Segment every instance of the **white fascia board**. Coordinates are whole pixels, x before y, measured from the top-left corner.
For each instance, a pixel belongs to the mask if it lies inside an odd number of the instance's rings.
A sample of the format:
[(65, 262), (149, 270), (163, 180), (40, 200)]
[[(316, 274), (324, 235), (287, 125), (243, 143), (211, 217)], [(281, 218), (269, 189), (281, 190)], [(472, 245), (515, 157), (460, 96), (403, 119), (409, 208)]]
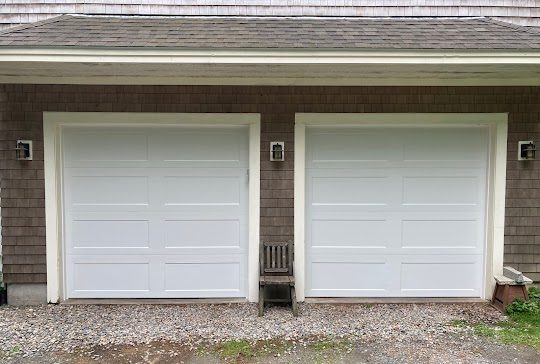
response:
[(187, 50), (124, 48), (98, 49), (34, 48), (0, 48), (0, 62), (60, 62), (123, 63), (204, 64), (540, 64), (540, 51), (499, 51), (495, 50), (485, 51), (455, 51), (451, 50), (433, 51), (420, 50), (416, 51), (404, 50), (375, 50), (252, 50), (243, 49), (235, 50)]

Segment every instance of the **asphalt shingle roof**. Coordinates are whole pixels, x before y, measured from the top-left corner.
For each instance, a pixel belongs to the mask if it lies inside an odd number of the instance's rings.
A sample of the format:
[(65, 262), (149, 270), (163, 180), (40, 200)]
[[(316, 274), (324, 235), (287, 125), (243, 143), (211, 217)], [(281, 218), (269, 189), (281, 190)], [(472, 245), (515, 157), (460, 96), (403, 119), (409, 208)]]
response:
[(240, 48), (263, 49), (404, 49), (454, 49), (458, 50), (477, 49), (523, 50), (540, 49), (540, 30), (495, 21), (487, 18), (303, 18), (285, 17), (279, 18), (245, 17), (132, 17), (66, 15), (10, 29), (0, 33), (0, 47), (66, 47), (89, 48), (116, 47), (136, 47), (190, 49), (236, 49)]

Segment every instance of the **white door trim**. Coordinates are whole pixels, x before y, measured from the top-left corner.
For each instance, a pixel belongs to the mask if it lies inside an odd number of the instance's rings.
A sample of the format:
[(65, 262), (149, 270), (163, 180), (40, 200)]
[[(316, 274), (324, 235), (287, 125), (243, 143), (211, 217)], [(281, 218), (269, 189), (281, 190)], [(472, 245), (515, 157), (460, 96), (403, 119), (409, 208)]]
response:
[(47, 302), (56, 303), (66, 298), (63, 290), (64, 282), (63, 236), (62, 167), (62, 127), (67, 126), (120, 126), (147, 126), (158, 127), (162, 126), (187, 125), (206, 127), (229, 125), (249, 125), (249, 180), (248, 193), (249, 199), (248, 288), (248, 300), (255, 303), (258, 298), (259, 255), (260, 185), (260, 115), (253, 113), (139, 113), (107, 112), (44, 112), (43, 117), (44, 143), (45, 202), (46, 218), (46, 251), (47, 273)]
[(508, 117), (507, 113), (295, 113), (295, 152), (294, 203), (295, 271), (298, 301), (303, 301), (305, 296), (305, 178), (306, 126), (324, 125), (335, 126), (346, 126), (357, 125), (386, 127), (399, 126), (421, 127), (426, 126), (447, 126), (482, 125), (488, 127), (490, 135), (488, 176), (487, 181), (486, 243), (486, 251), (484, 274), (485, 279), (482, 298), (488, 299), (495, 285), (493, 275), (502, 274), (504, 251), (504, 228), (505, 206), (506, 167)]

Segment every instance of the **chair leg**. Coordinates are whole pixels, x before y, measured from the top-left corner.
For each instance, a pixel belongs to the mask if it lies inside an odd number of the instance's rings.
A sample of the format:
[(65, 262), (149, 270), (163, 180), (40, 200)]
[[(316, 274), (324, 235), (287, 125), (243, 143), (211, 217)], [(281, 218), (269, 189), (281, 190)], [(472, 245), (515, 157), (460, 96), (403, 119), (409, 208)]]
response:
[(505, 312), (507, 305), (512, 302), (509, 302), (510, 298), (510, 286), (508, 285), (504, 285), (502, 296), (503, 296), (502, 302), (503, 301), (502, 307), (502, 311)]
[(495, 289), (493, 293), (492, 299), (492, 303), (495, 305), (497, 301), (497, 298), (500, 285), (497, 282), (496, 285)]
[(262, 317), (264, 313), (264, 302), (265, 290), (265, 286), (263, 285), (262, 284), (259, 288), (259, 317)]
[(530, 300), (529, 299), (528, 291), (526, 285), (522, 285), (522, 289), (525, 302), (526, 301)]
[(293, 315), (293, 316), (297, 317), (298, 315), (298, 307), (296, 298), (295, 287), (293, 286), (290, 287), (291, 300)]

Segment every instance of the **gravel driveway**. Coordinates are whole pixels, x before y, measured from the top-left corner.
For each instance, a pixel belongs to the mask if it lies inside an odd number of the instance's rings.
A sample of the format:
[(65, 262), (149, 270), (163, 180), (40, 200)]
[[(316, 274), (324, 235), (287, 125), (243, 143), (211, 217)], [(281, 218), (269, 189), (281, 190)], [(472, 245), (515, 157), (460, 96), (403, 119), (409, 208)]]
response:
[[(257, 309), (255, 304), (229, 304), (224, 305), (49, 305), (29, 307), (14, 307), (4, 306), (0, 308), (0, 349), (4, 354), (4, 360), (13, 361), (42, 357), (48, 353), (71, 352), (92, 347), (118, 347), (124, 345), (150, 345), (157, 342), (165, 342), (181, 346), (186, 350), (196, 349), (203, 344), (213, 344), (236, 339), (245, 339), (251, 341), (276, 339), (296, 343), (322, 338), (345, 338), (366, 346), (361, 350), (357, 347), (353, 351), (363, 351), (368, 357), (370, 352), (381, 354), (389, 360), (394, 357), (399, 363), (437, 357), (436, 362), (490, 362), (489, 352), (511, 353), (511, 349), (475, 337), (468, 331), (453, 324), (457, 320), (473, 322), (496, 323), (505, 317), (487, 304), (422, 304), (338, 305), (300, 304), (300, 316), (294, 319), (289, 309), (278, 307), (267, 309), (264, 318), (257, 317)], [(525, 362), (530, 352), (523, 348), (524, 353), (521, 362)], [(490, 345), (494, 347), (475, 351), (478, 347)], [(11, 359), (5, 354), (18, 352)], [(521, 348), (510, 348), (519, 353)], [(365, 362), (379, 362), (374, 359)]]

